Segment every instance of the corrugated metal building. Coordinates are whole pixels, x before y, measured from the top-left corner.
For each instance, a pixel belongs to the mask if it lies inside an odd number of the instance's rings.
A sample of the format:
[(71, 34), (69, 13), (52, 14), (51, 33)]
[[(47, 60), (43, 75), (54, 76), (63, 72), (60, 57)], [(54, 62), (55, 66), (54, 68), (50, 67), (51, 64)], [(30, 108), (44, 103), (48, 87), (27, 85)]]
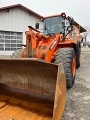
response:
[(34, 27), (36, 22), (41, 20), (42, 16), (29, 9), (24, 6), (20, 4), (16, 4), (16, 5), (9, 6), (0, 8), (0, 55), (8, 55), (13, 54), (11, 53), (17, 49), (20, 49), (22, 46), (22, 44), (25, 44), (25, 31), (29, 30), (28, 29), (29, 24), (30, 25)]

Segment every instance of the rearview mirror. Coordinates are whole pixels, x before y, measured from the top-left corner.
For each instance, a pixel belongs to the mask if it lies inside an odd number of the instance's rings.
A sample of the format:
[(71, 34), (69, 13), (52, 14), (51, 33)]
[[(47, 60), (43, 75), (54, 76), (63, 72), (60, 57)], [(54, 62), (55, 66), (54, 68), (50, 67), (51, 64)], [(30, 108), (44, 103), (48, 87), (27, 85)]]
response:
[(70, 24), (70, 25), (74, 25), (75, 23), (74, 19), (68, 16), (67, 18)]
[(39, 23), (36, 23), (35, 28), (38, 29), (39, 29)]

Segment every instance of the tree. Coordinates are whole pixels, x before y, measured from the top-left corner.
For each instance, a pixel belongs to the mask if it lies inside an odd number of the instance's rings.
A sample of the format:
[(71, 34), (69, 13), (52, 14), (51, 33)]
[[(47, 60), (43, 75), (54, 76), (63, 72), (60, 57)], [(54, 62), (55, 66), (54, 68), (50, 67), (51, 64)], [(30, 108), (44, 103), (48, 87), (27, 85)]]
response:
[(87, 36), (89, 36), (90, 34), (90, 27), (88, 26), (83, 27), (88, 31), (84, 32), (85, 44), (87, 40)]

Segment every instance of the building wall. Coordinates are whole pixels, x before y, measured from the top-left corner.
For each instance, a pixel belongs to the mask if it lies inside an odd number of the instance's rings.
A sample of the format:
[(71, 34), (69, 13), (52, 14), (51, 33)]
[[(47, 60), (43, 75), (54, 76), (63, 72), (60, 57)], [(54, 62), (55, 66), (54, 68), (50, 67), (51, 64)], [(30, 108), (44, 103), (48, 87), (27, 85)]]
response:
[[(35, 23), (38, 21), (40, 21), (40, 18), (38, 17), (26, 10), (21, 8), (22, 7), (15, 7), (17, 8), (8, 9), (1, 11), (0, 12), (0, 31), (9, 31), (13, 32), (11, 31), (18, 32), (22, 32), (23, 34), (23, 39), (22, 43), (25, 44), (25, 31), (28, 31), (28, 26), (30, 26), (35, 27)], [(10, 54), (10, 52), (9, 50), (10, 55), (12, 52)]]

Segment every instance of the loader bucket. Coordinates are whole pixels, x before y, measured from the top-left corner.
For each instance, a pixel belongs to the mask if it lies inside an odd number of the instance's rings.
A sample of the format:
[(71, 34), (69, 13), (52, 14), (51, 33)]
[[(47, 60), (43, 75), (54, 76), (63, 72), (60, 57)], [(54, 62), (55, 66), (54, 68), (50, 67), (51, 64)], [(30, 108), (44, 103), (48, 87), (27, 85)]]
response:
[(17, 120), (60, 120), (62, 116), (64, 110), (66, 98), (66, 82), (63, 68), (62, 64), (57, 65), (43, 62), (36, 60), (38, 59), (22, 58), (11, 58), (9, 59), (0, 59), (0, 118), (3, 120), (12, 120), (10, 119)]

